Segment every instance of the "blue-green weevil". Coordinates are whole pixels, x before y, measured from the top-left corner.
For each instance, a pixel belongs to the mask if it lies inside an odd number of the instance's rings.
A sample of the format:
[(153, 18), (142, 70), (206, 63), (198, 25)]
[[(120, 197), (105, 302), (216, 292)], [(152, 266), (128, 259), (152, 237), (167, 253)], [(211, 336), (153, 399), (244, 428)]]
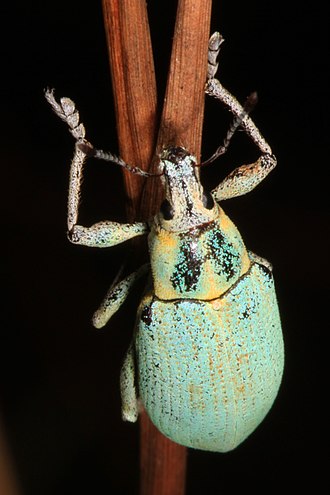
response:
[(140, 235), (148, 235), (150, 262), (111, 287), (93, 318), (94, 326), (103, 327), (123, 303), (134, 283), (142, 275), (150, 271), (149, 282), (138, 309), (135, 332), (121, 371), (122, 416), (126, 420), (136, 422), (140, 402), (154, 424), (163, 434), (179, 444), (198, 449), (223, 452), (232, 450), (246, 438), (261, 422), (271, 407), (279, 389), (283, 370), (284, 354), (281, 327), (270, 263), (247, 250), (238, 230), (219, 205), (221, 201), (250, 192), (277, 164), (270, 148), (245, 110), (214, 76), (217, 69), (217, 57), (222, 39), (218, 32), (209, 39), (209, 65), (206, 92), (222, 101), (234, 115), (234, 121), (225, 142), (207, 162), (212, 161), (225, 150), (235, 129), (240, 126), (260, 149), (261, 156), (255, 163), (238, 167), (210, 193), (204, 191), (200, 181), (196, 158), (182, 147), (165, 147), (159, 157), (159, 174), (164, 186), (165, 198), (158, 214), (148, 222), (125, 224), (105, 221), (86, 228), (77, 224), (83, 165), (89, 155), (112, 161), (143, 175), (150, 175), (126, 164), (117, 156), (95, 149), (85, 138), (85, 128), (79, 121), (79, 115), (72, 100), (63, 98), (57, 103), (51, 90), (46, 91), (46, 97), (54, 110), (68, 125), (76, 141), (75, 152), (71, 167), (68, 206), (68, 231), (72, 243), (96, 247), (109, 247)]

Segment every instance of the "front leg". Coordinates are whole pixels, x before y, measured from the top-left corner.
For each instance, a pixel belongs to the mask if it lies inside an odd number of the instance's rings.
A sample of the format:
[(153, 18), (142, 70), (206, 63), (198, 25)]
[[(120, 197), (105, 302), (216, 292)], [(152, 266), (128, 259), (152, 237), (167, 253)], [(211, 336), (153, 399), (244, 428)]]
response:
[(243, 165), (233, 170), (212, 192), (214, 198), (217, 202), (243, 195), (251, 191), (273, 170), (276, 165), (276, 158), (272, 155), (264, 154), (257, 161), (251, 164)]
[[(93, 247), (110, 247), (125, 241), (133, 237), (146, 234), (148, 230), (146, 223), (121, 224), (116, 222), (105, 221), (97, 223), (90, 227), (86, 227), (77, 225), (82, 182), (83, 176), (83, 170), (86, 160), (94, 148), (85, 138), (85, 128), (83, 124), (79, 122), (79, 113), (75, 106), (74, 102), (68, 98), (61, 98), (59, 103), (55, 99), (53, 90), (47, 90), (44, 95), (54, 111), (69, 127), (69, 129), (76, 141), (75, 146), (75, 150), (70, 169), (69, 191), (68, 198), (68, 213), (67, 217), (68, 233), (69, 240), (73, 243)], [(113, 161), (120, 160), (117, 156), (112, 155)]]
[[(224, 179), (212, 192), (214, 198), (218, 201), (227, 199), (245, 194), (255, 188), (275, 167), (277, 162), (275, 157), (272, 153), (271, 148), (243, 107), (231, 93), (223, 87), (219, 81), (214, 77), (218, 67), (217, 59), (223, 39), (220, 33), (216, 32), (211, 37), (209, 43), (208, 68), (208, 77), (206, 85), (206, 93), (218, 99), (227, 106), (239, 122), (239, 124), (259, 148), (262, 154), (260, 158), (254, 163), (242, 166), (237, 168)], [(214, 154), (221, 154), (221, 146)]]
[(69, 233), (77, 222), (79, 207), (81, 186), (83, 175), (83, 170), (88, 154), (78, 147), (84, 144), (86, 148), (92, 147), (85, 138), (86, 131), (85, 130), (84, 124), (79, 122), (79, 113), (75, 106), (75, 103), (70, 99), (65, 97), (60, 99), (60, 103), (56, 101), (54, 95), (54, 90), (46, 90), (45, 97), (58, 117), (68, 125), (70, 133), (72, 134), (76, 142), (74, 155), (71, 163), (70, 172), (67, 223)]
[[(243, 114), (244, 110), (242, 106), (234, 96), (225, 88), (222, 85), (215, 77), (216, 72), (218, 68), (218, 64), (217, 59), (223, 39), (220, 33), (216, 32), (210, 37), (209, 44), (208, 67), (208, 74), (205, 91), (209, 95), (214, 97), (219, 100), (225, 105), (226, 105), (236, 118)], [(257, 127), (249, 116), (245, 115), (240, 125), (260, 149), (262, 153), (268, 154), (272, 154), (271, 148), (262, 135)]]
[(79, 225), (74, 225), (68, 234), (68, 238), (72, 243), (92, 247), (110, 247), (123, 242), (134, 237), (148, 233), (148, 229), (147, 224), (142, 222), (122, 224), (120, 223), (108, 221), (103, 221), (95, 224), (90, 227), (86, 227)]

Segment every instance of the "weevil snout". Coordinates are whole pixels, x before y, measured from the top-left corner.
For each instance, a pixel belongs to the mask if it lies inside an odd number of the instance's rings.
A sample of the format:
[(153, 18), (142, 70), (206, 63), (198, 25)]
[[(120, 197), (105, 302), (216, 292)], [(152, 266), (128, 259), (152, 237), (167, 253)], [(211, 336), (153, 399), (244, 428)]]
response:
[(160, 155), (160, 167), (163, 171), (162, 179), (164, 184), (165, 194), (165, 199), (162, 205), (159, 218), (160, 222), (166, 230), (177, 231), (187, 228), (191, 228), (201, 224), (209, 222), (214, 219), (216, 212), (212, 210), (215, 205), (210, 195), (206, 196), (200, 181), (199, 177), (196, 158), (184, 148), (171, 146), (164, 149)]

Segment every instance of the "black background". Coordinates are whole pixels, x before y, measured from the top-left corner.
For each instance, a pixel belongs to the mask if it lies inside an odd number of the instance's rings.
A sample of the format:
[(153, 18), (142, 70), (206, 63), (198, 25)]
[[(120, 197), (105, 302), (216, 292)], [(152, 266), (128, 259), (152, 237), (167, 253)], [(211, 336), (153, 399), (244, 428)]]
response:
[[(10, 8), (2, 4), (1, 79), (1, 215), (2, 231), (1, 279), (5, 298), (1, 318), (1, 416), (24, 495), (107, 494), (136, 494), (138, 483), (138, 427), (121, 422), (118, 380), (120, 365), (132, 331), (137, 298), (133, 296), (103, 331), (95, 331), (89, 318), (99, 303), (128, 249), (126, 245), (98, 251), (70, 245), (66, 239), (66, 202), (69, 164), (74, 143), (62, 123), (52, 114), (43, 97), (44, 87), (56, 87), (58, 96), (70, 96), (77, 104), (91, 140), (97, 146), (117, 152), (117, 144), (110, 80), (100, 1), (13, 2)], [(328, 413), (327, 336), (329, 242), (328, 129), (328, 20), (321, 2), (269, 2), (254, 0), (247, 2), (214, 1), (212, 30), (220, 29), (226, 40), (221, 53), (221, 80), (242, 102), (253, 89), (259, 92), (259, 104), (252, 115), (278, 156), (278, 167), (257, 191), (223, 205), (239, 228), (249, 249), (272, 261), (283, 324), (286, 352), (286, 370), (278, 399), (264, 422), (246, 442), (228, 455), (189, 451), (187, 494), (239, 492), (248, 488), (262, 494), (267, 490), (311, 487), (316, 494), (325, 481), (324, 446), (327, 452)], [(80, 220), (86, 225), (102, 219), (125, 220), (125, 200), (119, 168), (100, 162), (86, 171)], [(148, 4), (160, 94), (164, 91), (174, 22), (176, 1), (152, 1)], [(258, 153), (242, 132), (236, 135), (226, 156), (204, 172), (204, 183), (213, 188), (234, 166), (255, 159)], [(207, 102), (202, 155), (206, 159), (221, 142), (230, 119), (214, 99)]]

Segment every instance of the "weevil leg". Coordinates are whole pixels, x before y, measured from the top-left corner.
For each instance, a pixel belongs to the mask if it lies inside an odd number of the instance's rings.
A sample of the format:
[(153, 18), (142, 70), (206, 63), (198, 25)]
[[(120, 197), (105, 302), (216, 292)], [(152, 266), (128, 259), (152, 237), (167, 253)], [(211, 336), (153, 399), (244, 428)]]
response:
[[(271, 148), (262, 135), (250, 117), (246, 114), (241, 120), (240, 125), (248, 135), (260, 149), (262, 156), (254, 163), (239, 167), (230, 174), (224, 180), (212, 193), (215, 199), (219, 201), (245, 194), (253, 189), (265, 178), (276, 165), (276, 159), (272, 152)], [(211, 37), (209, 43), (208, 70), (208, 77), (206, 85), (206, 93), (218, 99), (229, 108), (236, 118), (240, 118), (244, 113), (244, 108), (230, 92), (224, 88), (220, 82), (214, 77), (218, 67), (217, 59), (223, 39), (217, 31)]]
[(122, 416), (123, 420), (133, 422), (137, 421), (138, 413), (138, 405), (136, 385), (135, 368), (135, 355), (134, 350), (133, 343), (131, 343), (125, 357), (120, 376), (120, 385), (122, 404)]
[(102, 328), (119, 309), (126, 299), (136, 281), (146, 274), (147, 274), (150, 268), (149, 263), (146, 263), (137, 270), (126, 277), (117, 284), (117, 281), (121, 274), (121, 269), (115, 280), (108, 291), (100, 306), (94, 314), (92, 320), (94, 327), (98, 328)]
[[(228, 107), (235, 117), (239, 117), (243, 112), (243, 107), (233, 95), (226, 89), (222, 85), (219, 80), (214, 77), (218, 67), (217, 57), (218, 57), (223, 39), (220, 33), (216, 32), (210, 37), (209, 44), (208, 67), (208, 74), (205, 91), (209, 95), (214, 97), (219, 100)], [(263, 153), (272, 154), (271, 148), (262, 135), (250, 117), (246, 115), (241, 123), (241, 126)]]
[(276, 166), (276, 159), (273, 155), (263, 154), (255, 163), (243, 165), (233, 170), (212, 192), (212, 194), (216, 201), (220, 201), (243, 195), (253, 190)]
[[(214, 97), (219, 100), (228, 107), (235, 117), (239, 117), (243, 111), (243, 107), (233, 95), (226, 89), (222, 85), (219, 80), (215, 79), (208, 79), (206, 85), (206, 90), (205, 90), (207, 94)], [(246, 115), (243, 119), (240, 125), (249, 136), (259, 148), (261, 151), (263, 153), (271, 155), (272, 151), (270, 146), (264, 138), (261, 133), (257, 127), (254, 123), (250, 116)]]
[[(53, 90), (47, 90), (44, 95), (54, 111), (68, 126), (71, 133), (76, 141), (75, 146), (75, 150), (70, 169), (69, 191), (68, 198), (68, 212), (67, 219), (69, 240), (73, 243), (94, 247), (110, 247), (125, 241), (133, 237), (146, 234), (148, 230), (146, 223), (123, 224), (115, 222), (104, 221), (97, 223), (90, 227), (86, 227), (77, 225), (83, 175), (83, 171), (86, 160), (91, 154), (93, 147), (85, 138), (86, 131), (83, 123), (79, 123), (79, 113), (75, 106), (75, 104), (70, 98), (61, 98), (59, 103), (55, 99)], [(114, 161), (117, 159), (122, 162), (118, 157), (112, 155)]]
[(83, 170), (87, 157), (87, 153), (83, 151), (78, 146), (85, 143), (86, 147), (89, 143), (85, 138), (86, 131), (83, 123), (80, 123), (79, 113), (75, 106), (75, 104), (71, 99), (64, 97), (57, 102), (54, 95), (54, 90), (46, 90), (45, 95), (48, 102), (51, 106), (56, 115), (68, 125), (70, 133), (72, 134), (76, 142), (74, 155), (71, 163), (70, 172), (69, 192), (68, 201), (68, 217), (67, 215), (68, 230), (71, 231), (73, 226), (77, 223), (80, 197), (80, 193), (83, 174)]
[(74, 225), (68, 235), (69, 240), (73, 243), (91, 247), (110, 247), (123, 242), (134, 237), (148, 233), (148, 227), (146, 223), (140, 223), (142, 222), (124, 224), (110, 221), (103, 221), (95, 224), (90, 227), (86, 227), (79, 225)]

